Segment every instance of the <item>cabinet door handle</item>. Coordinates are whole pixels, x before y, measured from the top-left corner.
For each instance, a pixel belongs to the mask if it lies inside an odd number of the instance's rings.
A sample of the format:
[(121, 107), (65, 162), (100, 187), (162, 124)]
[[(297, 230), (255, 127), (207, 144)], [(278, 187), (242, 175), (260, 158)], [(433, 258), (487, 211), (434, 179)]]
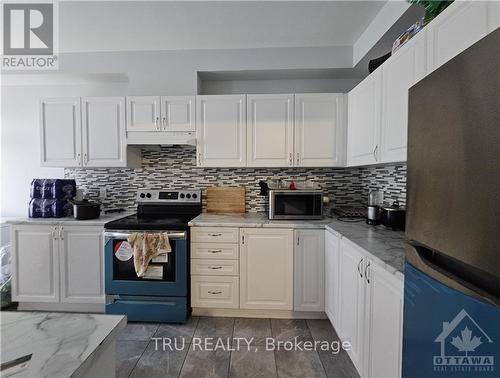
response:
[(59, 233), (59, 238), (60, 240), (64, 240), (63, 232), (63, 228), (61, 225), (59, 228), (58, 235)]
[(378, 149), (378, 145), (376, 145), (374, 149), (373, 154), (375, 161), (378, 162), (377, 153)]
[(159, 121), (159, 117), (156, 117), (155, 122), (155, 126), (157, 130), (160, 130)]
[(245, 237), (246, 236), (242, 235), (242, 244), (245, 244)]
[(209, 294), (217, 295), (222, 293), (222, 291), (208, 291)]
[(202, 162), (202, 158), (201, 153), (202, 152), (198, 153), (198, 165), (200, 165), (201, 167)]
[(362, 274), (360, 266), (364, 259), (364, 258), (365, 257), (361, 258), (359, 262), (358, 261), (357, 269), (360, 276), (361, 277), (363, 277), (363, 274)]
[(55, 240), (59, 239), (57, 237), (57, 227), (54, 227), (52, 231), (52, 235), (54, 240)]
[(289, 165), (292, 166), (293, 164), (293, 156), (291, 152), (289, 154)]
[(220, 249), (218, 250), (209, 250), (208, 252), (216, 254), (214, 253), (220, 253), (223, 251)]
[(297, 245), (300, 245), (300, 235), (297, 235)]
[(84, 165), (87, 165), (88, 164), (88, 160), (87, 153), (86, 154), (85, 152), (83, 161)]
[(298, 153), (296, 153), (296, 162), (298, 166), (300, 162), (300, 154)]
[(164, 131), (165, 129), (166, 131), (166, 117), (163, 117), (162, 122)]
[(211, 234), (207, 234), (210, 236), (215, 237), (219, 237), (223, 235), (220, 233), (213, 233)]
[(222, 269), (222, 266), (210, 266), (207, 268), (214, 270)]
[(370, 285), (370, 280), (368, 276), (368, 269), (370, 265), (370, 261), (368, 261), (365, 267), (364, 273), (365, 279), (368, 285), (369, 283)]

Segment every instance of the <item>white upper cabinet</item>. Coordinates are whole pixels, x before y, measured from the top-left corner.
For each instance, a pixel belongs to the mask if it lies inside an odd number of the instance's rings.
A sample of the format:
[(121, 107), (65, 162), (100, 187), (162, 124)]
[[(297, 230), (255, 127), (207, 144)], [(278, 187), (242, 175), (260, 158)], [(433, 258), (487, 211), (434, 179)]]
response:
[(161, 96), (161, 129), (164, 131), (176, 131), (180, 132), (187, 131), (195, 131), (196, 127), (195, 120), (195, 96)]
[(53, 225), (14, 225), (11, 232), (12, 236), (12, 298), (14, 301), (35, 302), (50, 302), (55, 303), (59, 302), (59, 255), (57, 227)]
[(254, 167), (280, 167), (293, 166), (293, 100), (294, 96), (291, 94), (268, 94), (263, 95), (247, 95), (247, 166)]
[(83, 142), (83, 165), (87, 167), (121, 167), (126, 166), (127, 151), (125, 131), (125, 99), (122, 97), (87, 97), (82, 99)]
[(197, 96), (196, 102), (197, 136), (197, 142), (198, 166), (207, 167), (242, 167), (246, 166), (246, 95), (212, 95), (210, 96)]
[(325, 312), (325, 268), (325, 234), (324, 230), (295, 230), (295, 239), (296, 243), (294, 251), (294, 311), (306, 311)]
[(500, 22), (499, 10), (500, 4), (496, 1), (455, 1), (446, 9), (426, 26), (428, 37), (428, 64), (429, 72), (437, 68), (479, 40), (498, 27)]
[(354, 166), (374, 164), (380, 162), (379, 153), (379, 148), (381, 117), (381, 82), (382, 70), (380, 67), (348, 93), (348, 119), (347, 166)]
[(293, 275), (294, 256), (293, 245), (293, 229), (241, 228), (240, 233), (242, 240), (240, 246), (240, 309), (262, 309), (293, 310), (293, 286), (294, 282)]
[(295, 94), (295, 148), (294, 165), (308, 167), (331, 166), (343, 166), (345, 163), (345, 142), (346, 114), (345, 101), (346, 95), (334, 93), (326, 93), (322, 94)]
[(426, 71), (425, 50), (425, 30), (423, 30), (399, 50), (387, 61), (382, 65), (382, 116), (380, 150), (380, 162), (389, 162), (406, 161), (407, 145), (408, 103), (408, 98), (409, 88), (425, 76)]
[(127, 132), (140, 131), (157, 131), (161, 129), (160, 114), (160, 96), (127, 96), (127, 126), (126, 128)]
[(325, 311), (327, 315), (334, 327), (339, 328), (339, 296), (340, 292), (339, 288), (340, 282), (339, 278), (340, 272), (340, 238), (329, 231), (325, 231), (325, 301)]
[(81, 165), (81, 123), (80, 98), (48, 98), (40, 100), (41, 148), (41, 165), (49, 167), (77, 167)]

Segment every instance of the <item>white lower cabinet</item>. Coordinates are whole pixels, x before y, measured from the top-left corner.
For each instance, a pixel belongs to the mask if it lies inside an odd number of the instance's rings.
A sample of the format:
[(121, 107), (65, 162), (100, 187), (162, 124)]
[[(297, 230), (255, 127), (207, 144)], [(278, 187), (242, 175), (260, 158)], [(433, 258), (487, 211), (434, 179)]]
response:
[(367, 310), (365, 312), (366, 318), (365, 322), (366, 326), (365, 339), (365, 376), (373, 378), (393, 378), (400, 377), (401, 373), (402, 351), (403, 291), (403, 281), (388, 272), (375, 264), (368, 262), (366, 273)]
[(24, 301), (35, 302), (47, 302), (58, 303), (60, 298), (59, 287), (59, 249), (57, 237), (57, 227), (53, 225), (32, 226), (26, 225), (15, 225), (11, 227), (12, 257), (12, 300), (20, 302)]
[(20, 302), (79, 303), (104, 303), (102, 227), (76, 226), (64, 226), (58, 225), (12, 225), (12, 232), (13, 283), (12, 290), (13, 300)]
[(239, 288), (239, 281), (238, 277), (218, 276), (203, 276), (193, 275), (191, 279), (191, 285), (192, 307), (212, 308), (238, 308), (239, 306), (238, 294)]
[(325, 309), (325, 278), (324, 274), (325, 254), (325, 243), (324, 230), (295, 230), (294, 267), (294, 311), (310, 311), (323, 312)]
[(343, 341), (347, 340), (351, 342), (353, 348), (348, 352), (361, 377), (378, 378), (399, 378), (401, 374), (402, 323), (403, 281), (375, 263), (359, 248), (349, 241), (343, 238), (340, 244), (340, 321), (336, 326), (336, 330)]
[(241, 240), (240, 249), (240, 309), (260, 309), (293, 310), (293, 242), (294, 238), (293, 229), (241, 228), (240, 233)]
[(325, 312), (335, 328), (339, 326), (339, 297), (340, 293), (339, 289), (340, 279), (340, 237), (326, 230), (325, 235), (325, 267), (324, 271), (325, 277)]
[(103, 262), (104, 258), (103, 253), (104, 248), (103, 243), (103, 230), (101, 227), (61, 226), (61, 230), (59, 243), (60, 249), (61, 294), (60, 301), (67, 303), (104, 303), (104, 269)]

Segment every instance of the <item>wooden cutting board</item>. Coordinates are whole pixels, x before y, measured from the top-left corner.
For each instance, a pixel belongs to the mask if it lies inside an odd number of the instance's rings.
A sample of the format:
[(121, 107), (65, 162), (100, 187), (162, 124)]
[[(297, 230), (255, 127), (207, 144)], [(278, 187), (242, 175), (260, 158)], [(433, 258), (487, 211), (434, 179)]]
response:
[(245, 213), (245, 187), (224, 187), (211, 187), (207, 188), (207, 213)]

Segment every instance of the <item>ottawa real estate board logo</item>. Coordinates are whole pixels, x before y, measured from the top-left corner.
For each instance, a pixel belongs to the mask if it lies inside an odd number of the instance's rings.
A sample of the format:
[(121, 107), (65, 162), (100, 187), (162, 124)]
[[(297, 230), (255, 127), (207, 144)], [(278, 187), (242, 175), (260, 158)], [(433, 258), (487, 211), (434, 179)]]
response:
[(58, 3), (49, 1), (26, 3), (2, 1), (1, 11), (3, 27), (1, 67), (4, 70), (53, 70), (58, 68)]
[(494, 350), (494, 345), (493, 341), (474, 319), (463, 309), (449, 322), (443, 322), (442, 331), (433, 342), (440, 343), (440, 354), (433, 356), (434, 371), (438, 372), (486, 373), (491, 373), (495, 371)]

